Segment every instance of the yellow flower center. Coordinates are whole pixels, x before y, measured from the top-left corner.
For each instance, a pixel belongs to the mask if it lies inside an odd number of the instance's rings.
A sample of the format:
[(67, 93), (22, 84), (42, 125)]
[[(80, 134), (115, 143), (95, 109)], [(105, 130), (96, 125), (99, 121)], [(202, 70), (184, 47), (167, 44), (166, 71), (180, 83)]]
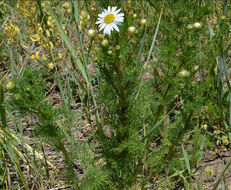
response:
[(105, 16), (104, 21), (106, 24), (109, 24), (113, 22), (115, 17), (114, 14), (107, 14), (109, 15)]

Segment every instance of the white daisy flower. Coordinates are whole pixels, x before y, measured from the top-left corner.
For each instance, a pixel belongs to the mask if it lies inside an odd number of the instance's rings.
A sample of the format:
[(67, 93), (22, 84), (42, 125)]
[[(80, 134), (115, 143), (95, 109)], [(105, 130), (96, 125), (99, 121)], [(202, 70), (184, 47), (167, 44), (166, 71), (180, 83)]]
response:
[(108, 10), (104, 9), (104, 10), (105, 11), (98, 15), (98, 19), (96, 23), (97, 24), (99, 24), (99, 31), (103, 30), (104, 28), (103, 33), (107, 35), (111, 35), (111, 31), (115, 30), (114, 29), (118, 32), (119, 32), (119, 29), (117, 25), (121, 25), (124, 19), (124, 13), (119, 13), (121, 9), (115, 10), (117, 9), (116, 5), (115, 7), (110, 7), (109, 5)]

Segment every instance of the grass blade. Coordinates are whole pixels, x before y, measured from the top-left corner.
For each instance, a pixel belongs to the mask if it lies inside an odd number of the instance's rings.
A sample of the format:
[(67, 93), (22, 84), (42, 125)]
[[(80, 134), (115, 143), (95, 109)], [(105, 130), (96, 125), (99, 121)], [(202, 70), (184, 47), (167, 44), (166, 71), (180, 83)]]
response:
[(159, 121), (154, 125), (152, 129), (148, 132), (146, 136), (143, 137), (143, 140), (147, 139), (161, 124), (166, 118), (174, 109), (175, 107), (167, 114)]
[(214, 185), (212, 190), (216, 190), (225, 173), (227, 169), (228, 169), (231, 164), (231, 158), (230, 158), (225, 166), (222, 171), (220, 176), (219, 177), (217, 181)]
[(48, 1), (48, 8), (51, 14), (55, 21), (56, 25), (58, 29), (61, 34), (62, 38), (66, 44), (78, 67), (85, 80), (89, 85), (90, 81), (86, 72), (85, 68), (81, 62), (77, 54), (77, 53), (74, 48), (73, 48), (71, 43), (68, 37), (64, 31), (59, 21), (51, 7)]
[(4, 105), (3, 107), (4, 99), (4, 93), (2, 84), (0, 82), (0, 116), (2, 124), (3, 127), (7, 127), (6, 117), (5, 110)]
[(191, 174), (191, 170), (190, 167), (188, 154), (186, 150), (185, 150), (183, 146), (182, 145), (182, 149), (184, 157), (186, 164), (187, 169), (189, 173), (190, 174)]
[(140, 82), (138, 86), (138, 90), (134, 99), (135, 100), (136, 100), (139, 94), (141, 86), (142, 86), (143, 79), (144, 75), (144, 71), (145, 71), (148, 65), (151, 55), (152, 52), (155, 44), (156, 39), (159, 29), (159, 27), (163, 11), (164, 5), (164, 1), (162, 7), (158, 22), (153, 38), (151, 46), (149, 52), (146, 62), (141, 72), (140, 77)]

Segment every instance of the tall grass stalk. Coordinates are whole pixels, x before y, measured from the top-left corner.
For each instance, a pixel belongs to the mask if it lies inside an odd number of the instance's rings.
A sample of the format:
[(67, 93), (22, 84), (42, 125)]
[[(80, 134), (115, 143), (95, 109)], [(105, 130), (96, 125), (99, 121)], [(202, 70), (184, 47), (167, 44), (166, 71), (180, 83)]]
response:
[(6, 115), (4, 105), (3, 107), (4, 101), (4, 93), (2, 83), (0, 83), (0, 116), (2, 124), (3, 127), (7, 127)]
[[(78, 67), (86, 83), (85, 82), (84, 88), (87, 89), (88, 87), (89, 86), (93, 101), (95, 107), (97, 126), (100, 134), (103, 135), (103, 132), (100, 124), (100, 120), (96, 102), (95, 97), (89, 73), (87, 66), (87, 63), (84, 61), (84, 64), (82, 63), (81, 62), (74, 48), (73, 48), (71, 43), (68, 37), (64, 31), (59, 21), (51, 7), (49, 3), (48, 2), (48, 7), (51, 14), (54, 19), (59, 31), (61, 34), (62, 38), (67, 46), (72, 55), (74, 60)], [(81, 42), (81, 37), (80, 39), (80, 43), (82, 51), (83, 57), (85, 56), (83, 49), (83, 46)], [(75, 15), (78, 11), (77, 5), (75, 2)], [(78, 27), (78, 25), (75, 26)], [(85, 60), (87, 59), (83, 59)]]

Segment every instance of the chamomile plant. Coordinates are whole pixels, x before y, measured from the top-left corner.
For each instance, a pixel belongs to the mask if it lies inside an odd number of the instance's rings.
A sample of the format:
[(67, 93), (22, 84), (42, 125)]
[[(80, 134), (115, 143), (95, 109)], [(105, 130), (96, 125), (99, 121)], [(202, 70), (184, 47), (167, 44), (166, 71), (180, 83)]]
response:
[[(23, 129), (28, 127), (23, 121), (32, 118), (30, 135), (35, 149), (42, 150), (44, 157), (32, 152), (33, 164), (37, 166), (37, 160), (41, 160), (41, 166), (32, 170), (36, 172), (34, 179), (26, 183), (21, 167), (14, 162), (17, 169), (13, 179), (20, 175), (22, 180), (18, 180), (16, 190), (27, 186), (27, 189), (51, 189), (55, 180), (63, 180), (66, 188), (94, 190), (143, 189), (174, 189), (181, 188), (192, 189), (197, 175), (194, 168), (198, 168), (203, 154), (203, 149), (210, 141), (227, 148), (230, 143), (229, 128), (230, 86), (228, 78), (227, 65), (229, 58), (229, 16), (228, 1), (217, 2), (218, 10), (214, 11), (213, 2), (207, 1), (186, 2), (182, 1), (119, 1), (115, 0), (83, 1), (28, 1), (21, 0), (10, 3), (4, 1), (0, 4), (13, 9), (2, 23), (1, 42), (7, 47), (0, 50), (0, 56), (8, 69), (1, 68), (4, 83), (1, 87), (0, 108), (1, 125), (5, 126), (3, 131), (0, 125), (0, 166), (9, 167), (2, 160), (8, 157), (5, 150), (3, 133), (9, 135), (13, 129), (26, 136)], [(9, 176), (0, 178), (0, 187), (13, 187), (10, 178), (13, 168), (0, 170), (1, 174), (9, 170)], [(30, 160), (18, 152), (19, 157), (31, 166)], [(50, 168), (51, 162), (56, 163), (57, 175)], [(16, 153), (18, 150), (25, 151), (24, 147), (13, 147)], [(0, 19), (5, 11), (0, 5)], [(219, 14), (223, 10), (218, 20), (214, 18), (215, 13)], [(37, 184), (46, 181), (45, 186)]]
[(103, 28), (103, 33), (107, 35), (111, 35), (111, 31), (116, 30), (118, 33), (119, 31), (119, 29), (117, 25), (121, 25), (124, 19), (124, 13), (119, 13), (121, 9), (118, 9), (117, 11), (117, 7), (111, 7), (109, 6), (107, 10), (105, 9), (102, 13), (98, 15), (98, 19), (96, 23), (97, 24), (99, 24), (99, 30), (100, 32)]

